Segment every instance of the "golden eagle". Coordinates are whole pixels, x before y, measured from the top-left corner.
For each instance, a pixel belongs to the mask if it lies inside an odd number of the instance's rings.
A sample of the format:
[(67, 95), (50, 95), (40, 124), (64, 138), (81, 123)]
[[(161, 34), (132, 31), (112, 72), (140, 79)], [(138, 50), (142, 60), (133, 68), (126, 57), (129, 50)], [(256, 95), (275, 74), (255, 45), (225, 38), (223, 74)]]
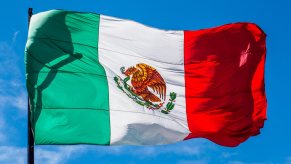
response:
[[(145, 101), (150, 102), (159, 102), (162, 100), (160, 99), (165, 100), (166, 94), (166, 84), (164, 80), (161, 76), (157, 71), (156, 69), (148, 65), (143, 63), (138, 63), (140, 64), (136, 64), (136, 67), (130, 67), (126, 70), (122, 72), (129, 77), (132, 75), (131, 80), (132, 87), (131, 90), (137, 95), (142, 97)], [(150, 92), (148, 87), (150, 87), (153, 91), (159, 95), (159, 97), (157, 97), (154, 93)]]

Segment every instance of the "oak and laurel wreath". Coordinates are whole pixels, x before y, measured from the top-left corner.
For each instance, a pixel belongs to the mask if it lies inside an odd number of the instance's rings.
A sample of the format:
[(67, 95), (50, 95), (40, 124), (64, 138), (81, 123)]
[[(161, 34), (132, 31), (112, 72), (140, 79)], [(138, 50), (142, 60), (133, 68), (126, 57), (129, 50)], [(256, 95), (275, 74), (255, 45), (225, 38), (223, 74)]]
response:
[[(119, 76), (115, 76), (114, 79), (115, 83), (116, 83), (118, 88), (123, 92), (130, 98), (135, 102), (140, 105), (143, 106), (147, 107), (149, 109), (154, 110), (161, 109), (159, 108), (163, 107), (163, 103), (158, 104), (154, 104), (150, 102), (144, 100), (137, 95), (133, 92), (131, 91), (130, 87), (127, 83), (128, 80), (130, 80), (130, 77), (125, 77), (127, 78), (123, 79)], [(169, 114), (174, 107), (175, 105), (174, 100), (175, 102), (176, 97), (176, 93), (174, 92), (170, 92), (170, 97), (169, 101), (164, 109), (161, 110), (161, 112), (165, 114)]]

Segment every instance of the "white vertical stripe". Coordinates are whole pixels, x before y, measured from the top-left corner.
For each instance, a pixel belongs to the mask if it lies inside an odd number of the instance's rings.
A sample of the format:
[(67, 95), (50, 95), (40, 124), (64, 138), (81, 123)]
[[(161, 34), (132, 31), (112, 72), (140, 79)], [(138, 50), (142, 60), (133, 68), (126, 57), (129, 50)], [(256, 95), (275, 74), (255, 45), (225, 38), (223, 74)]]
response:
[[(179, 141), (184, 139), (189, 133), (186, 116), (184, 72), (183, 31), (167, 31), (151, 28), (132, 21), (119, 19), (100, 15), (99, 40), (99, 61), (105, 68), (109, 85), (109, 91), (111, 135), (111, 144), (129, 144), (140, 145), (165, 144)], [(125, 76), (121, 73), (120, 68), (124, 66), (126, 69), (139, 63), (144, 63), (153, 67), (157, 70), (164, 79), (166, 83), (166, 96), (165, 106), (169, 99), (170, 92), (176, 92), (177, 96), (174, 109), (168, 114), (161, 113), (160, 110), (151, 110), (138, 104), (131, 99), (123, 92), (118, 88), (114, 78), (117, 75), (125, 79)]]

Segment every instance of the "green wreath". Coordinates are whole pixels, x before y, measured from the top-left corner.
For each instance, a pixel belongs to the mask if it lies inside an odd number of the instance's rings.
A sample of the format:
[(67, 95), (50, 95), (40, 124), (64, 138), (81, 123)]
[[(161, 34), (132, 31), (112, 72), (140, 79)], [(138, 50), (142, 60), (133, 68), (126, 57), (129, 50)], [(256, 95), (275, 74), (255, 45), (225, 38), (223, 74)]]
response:
[[(139, 105), (147, 107), (148, 109), (155, 110), (162, 108), (164, 103), (155, 104), (151, 102), (147, 101), (144, 100), (137, 95), (130, 89), (132, 87), (127, 84), (127, 81), (131, 80), (129, 76), (123, 79), (120, 76), (116, 76), (115, 75), (114, 80), (117, 85), (117, 87), (131, 99)], [(176, 94), (175, 92), (170, 92), (170, 97), (169, 101), (164, 109), (161, 110), (161, 112), (165, 114), (169, 114), (174, 108), (175, 104)]]

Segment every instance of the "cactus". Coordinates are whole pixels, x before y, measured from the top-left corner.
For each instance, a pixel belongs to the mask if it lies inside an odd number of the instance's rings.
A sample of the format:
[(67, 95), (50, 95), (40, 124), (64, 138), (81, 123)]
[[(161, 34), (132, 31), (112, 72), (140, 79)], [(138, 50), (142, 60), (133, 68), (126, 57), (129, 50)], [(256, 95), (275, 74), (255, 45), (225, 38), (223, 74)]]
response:
[(171, 100), (175, 100), (176, 98), (176, 93), (175, 92), (171, 92), (170, 95)]
[(172, 102), (175, 101), (176, 97), (176, 93), (174, 92), (170, 92), (170, 97), (169, 101), (166, 106), (166, 108), (164, 108), (161, 112), (165, 114), (169, 114), (171, 110), (175, 107), (175, 104)]

